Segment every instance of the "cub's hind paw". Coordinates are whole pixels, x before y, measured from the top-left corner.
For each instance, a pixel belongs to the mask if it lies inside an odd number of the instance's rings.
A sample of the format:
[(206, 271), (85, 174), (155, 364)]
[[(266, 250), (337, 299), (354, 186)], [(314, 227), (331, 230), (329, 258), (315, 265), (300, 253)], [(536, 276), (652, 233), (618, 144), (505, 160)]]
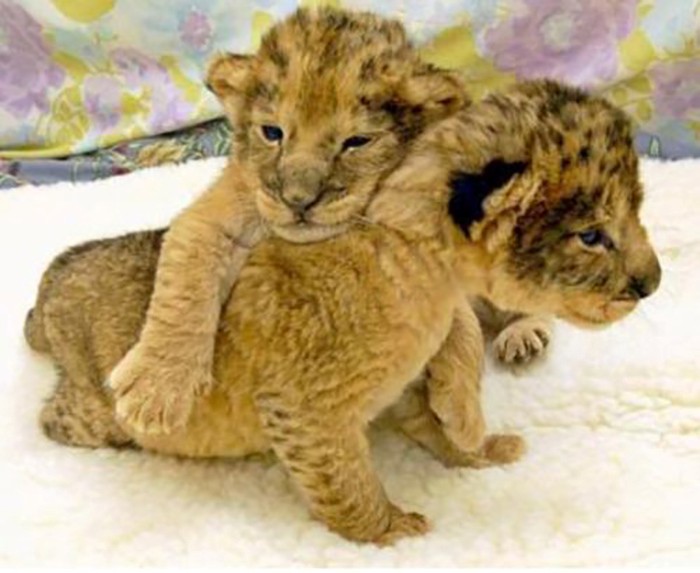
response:
[(107, 407), (103, 412), (89, 403), (81, 404), (84, 409), (77, 408), (73, 411), (70, 403), (65, 400), (62, 401), (53, 396), (43, 408), (39, 417), (39, 423), (45, 435), (51, 440), (64, 445), (70, 446), (91, 448), (110, 447), (125, 447), (132, 443), (130, 438), (114, 423)]
[(551, 339), (551, 326), (548, 319), (537, 317), (525, 317), (515, 321), (506, 327), (499, 333), (494, 342), (495, 351), (500, 361), (507, 364), (523, 364), (531, 361), (544, 353)]

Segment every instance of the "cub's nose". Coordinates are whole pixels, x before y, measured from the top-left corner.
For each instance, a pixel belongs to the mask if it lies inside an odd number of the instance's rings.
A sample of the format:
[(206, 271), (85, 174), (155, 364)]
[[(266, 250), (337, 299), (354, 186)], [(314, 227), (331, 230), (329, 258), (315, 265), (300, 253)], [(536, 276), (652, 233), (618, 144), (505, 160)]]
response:
[(318, 200), (320, 196), (298, 189), (293, 189), (289, 190), (284, 190), (281, 195), (282, 201), (296, 213), (300, 214), (309, 210)]
[(630, 282), (629, 289), (634, 296), (636, 298), (641, 300), (648, 297), (652, 292), (652, 290), (648, 283), (645, 279), (637, 277), (633, 277)]
[(648, 297), (658, 289), (661, 278), (661, 269), (657, 259), (655, 266), (650, 273), (640, 276), (634, 276), (630, 279), (629, 288), (630, 293), (636, 298), (640, 300)]

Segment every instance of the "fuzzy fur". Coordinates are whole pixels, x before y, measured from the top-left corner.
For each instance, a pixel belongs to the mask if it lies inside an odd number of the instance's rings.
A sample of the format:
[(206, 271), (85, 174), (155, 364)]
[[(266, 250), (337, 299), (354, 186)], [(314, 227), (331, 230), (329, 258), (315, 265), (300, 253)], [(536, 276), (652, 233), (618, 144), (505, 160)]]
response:
[[(221, 308), (248, 255), (250, 247), (268, 233), (296, 242), (315, 242), (344, 232), (364, 210), (379, 184), (404, 156), (409, 144), (429, 124), (461, 108), (467, 98), (463, 86), (451, 73), (439, 71), (422, 62), (408, 41), (400, 23), (370, 14), (325, 8), (301, 9), (266, 33), (257, 54), (250, 56), (223, 54), (210, 65), (207, 82), (221, 102), (234, 128), (234, 158), (216, 183), (174, 220), (165, 238), (146, 323), (138, 341), (109, 377), (116, 395), (118, 416), (138, 432), (166, 433), (186, 425), (195, 397), (212, 389), (214, 341)], [(265, 135), (271, 129), (278, 130), (281, 139), (270, 141)], [(348, 145), (360, 136), (364, 145)]]
[[(602, 140), (630, 130), (623, 116), (600, 100), (549, 82), (524, 83), (439, 123), (420, 138), (408, 158), (386, 182), (368, 207), (363, 223), (328, 241), (297, 246), (279, 238), (268, 238), (254, 248), (225, 307), (217, 339), (213, 371), (219, 382), (209, 395), (196, 400), (189, 425), (164, 437), (135, 432), (115, 419), (110, 396), (99, 382), (136, 340), (153, 286), (162, 233), (142, 233), (79, 247), (58, 258), (46, 272), (27, 332), (43, 332), (62, 373), (57, 392), (41, 414), (47, 433), (57, 440), (80, 445), (84, 433), (117, 435), (116, 444), (130, 439), (146, 449), (185, 456), (237, 457), (272, 450), (287, 468), (316, 517), (349, 539), (386, 543), (427, 530), (423, 516), (403, 511), (389, 501), (371, 463), (365, 430), (381, 414), (447, 465), (481, 466), (518, 459), (524, 443), (516, 436), (486, 436), (479, 396), (483, 349), (478, 320), (466, 297), (479, 295), (512, 312), (552, 314), (585, 325), (607, 324), (623, 317), (637, 305), (629, 285), (643, 280), (650, 295), (661, 279), (658, 263), (639, 219), (641, 190), (631, 138), (616, 137), (615, 152), (600, 153)], [(486, 196), (482, 218), (465, 227), (461, 212), (450, 211), (455, 173), (497, 160), (524, 161), (529, 168)], [(487, 121), (492, 108), (507, 105), (545, 109), (548, 114), (516, 140), (506, 131), (493, 144), (494, 156), (475, 159), (471, 141), (461, 137), (472, 124)], [(594, 220), (609, 229), (617, 244), (613, 251), (581, 244), (576, 233)], [(569, 154), (559, 142), (547, 143), (553, 125), (565, 141), (592, 145), (584, 166), (561, 160)], [(545, 227), (534, 214), (574, 204), (579, 208)], [(519, 264), (525, 247), (537, 259), (537, 248), (547, 252), (557, 273), (547, 265)], [(609, 174), (604, 167), (612, 156), (618, 158), (620, 168)], [(511, 158), (498, 153), (508, 147)]]

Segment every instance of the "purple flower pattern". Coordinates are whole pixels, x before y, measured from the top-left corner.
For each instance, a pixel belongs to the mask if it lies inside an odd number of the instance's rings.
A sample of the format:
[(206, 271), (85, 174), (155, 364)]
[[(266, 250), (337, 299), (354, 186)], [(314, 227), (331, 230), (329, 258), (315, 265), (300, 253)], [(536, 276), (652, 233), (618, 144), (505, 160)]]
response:
[(633, 0), (597, 0), (593, 1), (577, 0), (521, 0), (514, 16), (503, 21), (485, 34), (485, 50), (499, 68), (527, 78), (547, 76), (585, 86), (597, 86), (616, 77), (618, 69), (617, 45), (634, 29), (637, 1)]
[(212, 39), (212, 26), (207, 16), (203, 12), (193, 7), (181, 22), (179, 27), (180, 37), (183, 42), (198, 52), (205, 52), (210, 46)]
[(0, 105), (12, 114), (27, 116), (33, 109), (45, 114), (50, 108), (50, 89), (60, 87), (64, 81), (65, 73), (61, 68), (52, 62), (50, 47), (43, 37), (41, 25), (29, 15), (19, 4), (6, 0), (0, 0), (0, 71)]
[(650, 70), (649, 74), (653, 87), (653, 96), (657, 113), (672, 119), (685, 119), (690, 118), (700, 122), (700, 59), (664, 63), (660, 63)]

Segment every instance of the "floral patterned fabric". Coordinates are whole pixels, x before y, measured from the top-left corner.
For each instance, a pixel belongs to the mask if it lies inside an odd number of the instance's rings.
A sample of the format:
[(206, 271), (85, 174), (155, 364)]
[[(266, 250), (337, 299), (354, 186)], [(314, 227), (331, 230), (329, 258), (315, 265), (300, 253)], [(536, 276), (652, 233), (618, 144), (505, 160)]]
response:
[(35, 185), (54, 183), (59, 181), (84, 182), (124, 174), (143, 168), (210, 157), (227, 155), (230, 151), (231, 129), (226, 121), (219, 119), (170, 134), (139, 139), (125, 142), (89, 153), (71, 156), (66, 158), (53, 158), (0, 160), (0, 191), (28, 184)]
[[(304, 0), (0, 0), (0, 156), (8, 160), (0, 164), (0, 171), (23, 171), (17, 160), (63, 157), (109, 147), (134, 139), (167, 133), (221, 117), (221, 109), (203, 86), (202, 73), (213, 53), (223, 50), (246, 52), (254, 49), (262, 33), (273, 22), (294, 10)], [(639, 150), (658, 157), (700, 156), (700, 0), (349, 0), (326, 2), (400, 17), (423, 50), (425, 58), (440, 65), (461, 70), (477, 95), (520, 78), (549, 76), (591, 88), (627, 110), (637, 122)]]

